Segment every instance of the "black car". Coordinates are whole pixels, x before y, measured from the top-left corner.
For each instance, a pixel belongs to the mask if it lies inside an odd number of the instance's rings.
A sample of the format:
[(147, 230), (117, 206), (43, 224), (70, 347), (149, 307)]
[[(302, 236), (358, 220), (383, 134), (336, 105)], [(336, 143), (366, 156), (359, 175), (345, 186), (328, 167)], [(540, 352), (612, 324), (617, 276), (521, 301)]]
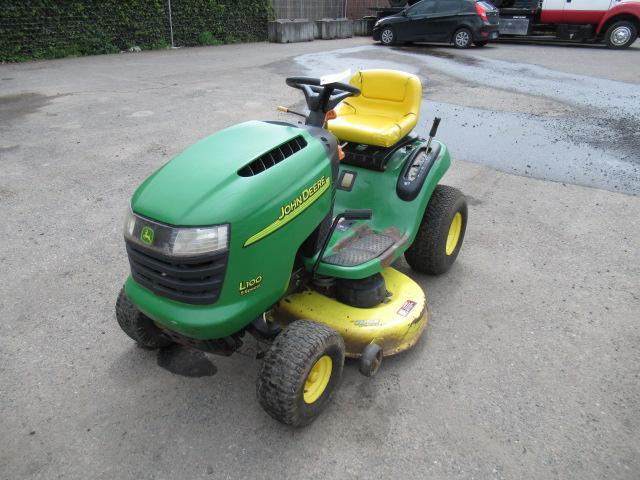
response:
[(439, 42), (452, 43), (458, 48), (467, 48), (474, 44), (478, 46), (485, 46), (489, 41), (498, 38), (499, 14), (497, 9), (486, 1), (466, 0), (422, 0), (399, 13), (383, 18), (376, 23), (373, 30), (373, 39), (387, 45), (393, 45), (410, 41)]

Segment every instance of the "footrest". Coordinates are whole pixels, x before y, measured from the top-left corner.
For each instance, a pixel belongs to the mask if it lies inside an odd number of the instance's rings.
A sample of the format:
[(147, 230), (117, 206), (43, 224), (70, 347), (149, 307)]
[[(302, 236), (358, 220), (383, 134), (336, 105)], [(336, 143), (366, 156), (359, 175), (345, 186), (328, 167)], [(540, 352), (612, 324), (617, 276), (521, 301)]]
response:
[(356, 239), (337, 252), (323, 259), (323, 263), (347, 267), (359, 265), (378, 257), (394, 244), (394, 239), (386, 235), (374, 233), (370, 233)]

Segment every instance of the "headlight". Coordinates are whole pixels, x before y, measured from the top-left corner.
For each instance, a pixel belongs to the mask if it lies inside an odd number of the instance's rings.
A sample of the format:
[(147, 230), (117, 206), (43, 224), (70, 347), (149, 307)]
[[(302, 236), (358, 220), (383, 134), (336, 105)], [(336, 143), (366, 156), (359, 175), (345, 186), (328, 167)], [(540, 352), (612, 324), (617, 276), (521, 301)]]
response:
[(375, 22), (374, 27), (374, 28), (380, 25), (380, 24), (382, 20), (379, 20)]
[(227, 248), (228, 234), (228, 225), (220, 225), (218, 226), (203, 228), (179, 229), (174, 240), (172, 251), (174, 255), (198, 255), (213, 252), (221, 251)]
[(208, 227), (174, 227), (156, 222), (139, 216), (129, 210), (125, 219), (124, 232), (125, 239), (168, 256), (195, 256), (209, 254), (223, 251), (228, 248), (229, 232), (229, 226), (225, 224)]

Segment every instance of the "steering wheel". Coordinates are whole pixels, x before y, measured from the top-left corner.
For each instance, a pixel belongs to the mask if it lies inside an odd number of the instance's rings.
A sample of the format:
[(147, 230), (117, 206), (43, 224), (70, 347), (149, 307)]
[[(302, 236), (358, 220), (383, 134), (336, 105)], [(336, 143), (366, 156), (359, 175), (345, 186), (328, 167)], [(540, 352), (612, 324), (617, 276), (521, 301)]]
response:
[(322, 85), (319, 78), (305, 77), (290, 77), (286, 79), (286, 85), (300, 90), (304, 93), (306, 102), (308, 107), (311, 112), (320, 113), (324, 114), (332, 109), (341, 101), (350, 96), (357, 96), (361, 93), (359, 89), (349, 84), (340, 82), (333, 82)]

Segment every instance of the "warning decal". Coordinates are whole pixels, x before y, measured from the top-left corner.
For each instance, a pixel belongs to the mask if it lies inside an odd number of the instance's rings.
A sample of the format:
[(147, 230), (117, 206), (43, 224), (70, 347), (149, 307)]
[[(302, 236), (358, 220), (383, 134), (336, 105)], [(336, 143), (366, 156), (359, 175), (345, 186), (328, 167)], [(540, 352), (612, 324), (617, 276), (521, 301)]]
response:
[(416, 302), (409, 300), (407, 300), (403, 305), (397, 312), (397, 314), (402, 315), (400, 316), (406, 317), (412, 310), (416, 305)]

